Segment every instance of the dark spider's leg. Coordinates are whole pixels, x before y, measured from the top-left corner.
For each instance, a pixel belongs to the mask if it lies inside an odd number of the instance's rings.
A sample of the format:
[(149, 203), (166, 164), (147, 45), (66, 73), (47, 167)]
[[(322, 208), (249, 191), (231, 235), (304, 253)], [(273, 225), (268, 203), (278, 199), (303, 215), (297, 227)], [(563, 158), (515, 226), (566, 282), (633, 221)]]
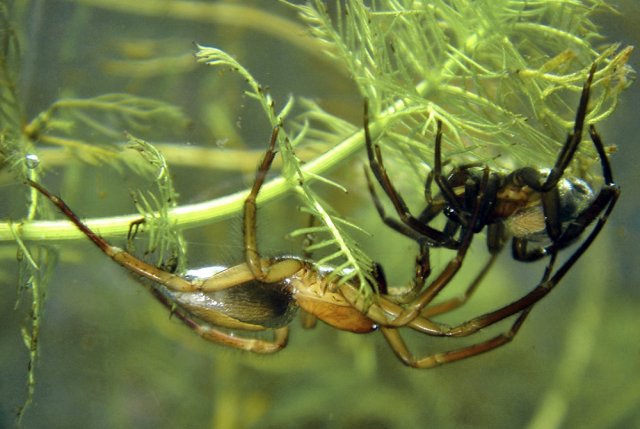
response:
[[(431, 245), (422, 239), (421, 241), (418, 241), (419, 249), (418, 255), (416, 256), (414, 268), (414, 277), (409, 287), (402, 291), (393, 293), (383, 292), (386, 298), (398, 304), (406, 304), (414, 302), (417, 296), (418, 296), (431, 272), (430, 257), (430, 251)], [(381, 282), (386, 286), (386, 279)]]
[[(469, 181), (465, 184), (465, 207), (464, 211), (472, 214), (470, 221), (462, 233), (462, 242), (457, 255), (434, 281), (407, 309), (404, 313), (393, 321), (392, 326), (401, 326), (418, 314), (425, 317), (446, 312), (458, 307), (464, 303), (473, 293), (493, 264), (503, 246), (504, 241), (502, 229), (495, 224), (491, 224), (488, 236), (488, 245), (492, 255), (490, 259), (461, 297), (455, 298), (425, 309), (440, 291), (450, 282), (461, 266), (473, 234), (480, 231), (485, 224), (493, 209), (500, 184), (499, 176), (485, 169), (481, 182)], [(434, 177), (443, 179), (441, 153), (442, 125), (439, 120), (435, 146)], [(451, 198), (458, 203), (455, 195), (446, 180), (441, 180), (441, 191), (446, 199)], [(454, 234), (460, 224), (456, 222), (449, 220), (444, 230)]]
[[(457, 349), (439, 353), (432, 354), (419, 358), (414, 357), (407, 347), (399, 332), (393, 329), (384, 327), (381, 329), (396, 356), (408, 366), (425, 369), (430, 368), (468, 358), (490, 351), (507, 344), (516, 336), (531, 310), (532, 306), (523, 309), (508, 331), (481, 342)], [(554, 253), (543, 277), (543, 281), (548, 280), (554, 262), (556, 254)]]
[[(484, 196), (479, 202), (478, 214), (473, 226), (474, 232), (479, 233), (487, 224), (496, 204), (498, 192), (502, 185), (500, 175), (489, 171), (488, 176), (487, 183), (483, 192)], [(467, 203), (468, 207), (468, 211), (472, 212), (472, 206), (468, 204), (475, 204), (477, 203), (473, 200)], [(487, 244), (490, 251), (495, 250), (490, 247), (489, 242)], [(497, 249), (501, 251), (501, 246)]]
[(594, 200), (586, 209), (582, 211), (578, 217), (569, 224), (556, 240), (548, 246), (531, 250), (526, 249), (527, 241), (524, 239), (513, 239), (513, 254), (515, 259), (523, 261), (530, 261), (539, 259), (549, 254), (550, 252), (560, 250), (572, 244), (609, 204), (615, 204), (620, 192), (619, 187), (614, 183), (610, 164), (606, 155), (603, 144), (594, 126), (590, 124), (589, 131), (590, 135), (600, 159), (604, 182), (603, 186)]
[(446, 313), (460, 307), (468, 301), (493, 266), (499, 255), (497, 254), (492, 254), (487, 262), (474, 279), (462, 295), (428, 306), (421, 311), (420, 315), (425, 318), (430, 318), (434, 316)]
[(586, 81), (584, 85), (576, 114), (573, 131), (568, 137), (567, 141), (557, 160), (555, 165), (550, 172), (540, 190), (538, 191), (547, 191), (556, 186), (557, 183), (572, 160), (577, 149), (582, 139), (582, 134), (587, 113), (591, 85), (597, 68), (595, 62), (591, 67)]
[[(462, 236), (460, 245), (455, 256), (438, 276), (419, 296), (416, 300), (412, 303), (396, 318), (386, 325), (390, 327), (404, 326), (419, 316), (420, 312), (427, 306), (454, 277), (461, 267), (474, 235), (474, 231), (472, 227), (468, 227), (462, 229)], [(489, 178), (489, 171), (485, 170), (480, 186), (478, 190), (477, 202), (471, 218), (469, 225), (474, 225), (478, 217), (480, 208), (483, 204), (483, 200), (486, 196), (485, 191)]]
[[(417, 232), (422, 238), (431, 242), (433, 246), (444, 247), (452, 249), (457, 249), (459, 244), (456, 240), (429, 226), (425, 223), (414, 217), (409, 210), (404, 200), (395, 188), (387, 174), (383, 161), (379, 146), (373, 144), (369, 129), (368, 103), (365, 99), (364, 108), (364, 129), (367, 154), (371, 170), (392, 203), (401, 221), (411, 229)], [(401, 233), (405, 233), (398, 229), (393, 225), (389, 225)]]
[[(419, 221), (426, 224), (430, 222), (441, 213), (446, 203), (443, 199), (436, 201), (432, 195), (432, 189), (434, 178), (434, 173), (432, 169), (428, 174), (425, 181), (424, 194), (424, 198), (427, 204), (418, 217)], [(453, 237), (455, 235), (450, 235), (445, 232), (445, 234)]]
[[(471, 227), (475, 232), (479, 232), (486, 224), (488, 219), (492, 212), (501, 183), (499, 175), (489, 172), (487, 182), (484, 186), (484, 196), (478, 204), (477, 198), (479, 185), (476, 180), (469, 179), (465, 184), (464, 199), (464, 204), (461, 205), (453, 188), (442, 172), (443, 161), (442, 160), (442, 122), (438, 120), (434, 152), (434, 162), (433, 177), (437, 184), (444, 199), (446, 204), (457, 218), (457, 222), (463, 227), (470, 226), (469, 219), (475, 210), (479, 210), (475, 221)], [(448, 223), (445, 233), (449, 233), (454, 226)], [(465, 169), (472, 168), (476, 164), (470, 164), (460, 168)]]
[[(425, 185), (425, 197), (428, 206), (422, 211), (419, 220), (412, 216), (403, 199), (392, 184), (385, 170), (379, 146), (373, 144), (369, 130), (368, 105), (365, 99), (364, 130), (370, 167), (385, 192), (393, 204), (401, 221), (387, 216), (383, 206), (375, 190), (372, 182), (366, 170), (365, 175), (370, 193), (377, 211), (384, 223), (396, 231), (416, 241), (420, 247), (420, 252), (416, 259), (414, 279), (411, 289), (408, 294), (412, 296), (415, 292), (421, 290), (431, 271), (429, 256), (429, 247), (438, 246), (450, 248), (458, 246), (458, 242), (453, 238), (458, 229), (447, 223), (447, 230), (443, 233), (428, 226), (427, 215), (431, 219), (441, 212), (443, 204), (435, 204), (430, 193), (432, 176), (430, 172)], [(391, 299), (403, 300), (407, 298), (399, 296)], [(439, 123), (438, 133), (441, 137), (441, 123)], [(450, 236), (447, 232), (451, 232)]]
[(493, 255), (501, 252), (504, 247), (506, 241), (508, 237), (505, 232), (505, 228), (504, 223), (500, 222), (496, 222), (488, 225), (487, 228), (487, 246), (489, 253)]
[(606, 155), (603, 143), (594, 126), (590, 124), (589, 129), (590, 136), (595, 146), (601, 161), (601, 168), (603, 173), (604, 185), (595, 200), (574, 220), (565, 229), (557, 242), (554, 243), (556, 248), (561, 249), (572, 243), (598, 215), (607, 204), (615, 204), (615, 200), (619, 197), (620, 189), (614, 182), (610, 164)]
[(548, 247), (537, 247), (532, 249), (528, 249), (528, 240), (523, 238), (518, 238), (514, 237), (512, 240), (512, 257), (516, 260), (522, 262), (531, 262), (536, 261), (548, 255)]
[(423, 241), (418, 243), (420, 249), (415, 262), (414, 285), (413, 289), (417, 292), (422, 290), (426, 280), (429, 276), (431, 272), (430, 257), (430, 251), (431, 245), (428, 243)]
[(382, 221), (388, 226), (397, 232), (417, 242), (426, 240), (424, 234), (414, 229), (408, 224), (387, 215), (382, 203), (379, 198), (369, 175), (365, 167), (365, 175), (367, 182), (368, 188), (377, 211)]
[[(392, 350), (403, 363), (408, 366), (422, 369), (426, 369), (468, 358), (491, 351), (508, 343), (515, 337), (532, 308), (530, 307), (521, 312), (519, 316), (508, 331), (484, 341), (461, 348), (433, 354), (417, 358), (410, 352), (398, 329), (381, 326), (381, 330)], [(452, 310), (464, 302), (456, 303), (454, 299), (424, 310), (421, 318), (438, 314)], [(497, 257), (497, 252), (492, 254), (489, 262), (474, 281), (469, 289), (474, 288), (478, 285)], [(465, 300), (473, 291), (468, 290), (465, 294)], [(550, 269), (545, 271), (545, 278), (549, 277)], [(420, 322), (416, 318), (412, 323)], [(431, 310), (443, 310), (441, 311), (431, 312)], [(439, 328), (446, 328), (443, 324)], [(449, 302), (452, 306), (446, 306)], [(429, 328), (434, 329), (429, 324)]]
[(564, 174), (566, 169), (572, 160), (581, 141), (585, 118), (586, 118), (591, 86), (596, 69), (595, 62), (590, 69), (587, 80), (583, 87), (575, 119), (573, 132), (569, 134), (558, 157), (554, 166), (542, 184), (540, 176), (536, 169), (528, 168), (523, 168), (518, 173), (518, 179), (536, 191), (542, 193), (547, 192), (556, 187), (558, 182)]
[[(541, 203), (545, 226), (545, 231), (548, 238), (553, 242), (557, 241), (562, 233), (562, 222), (560, 218), (561, 207), (559, 190), (556, 186), (547, 191), (540, 192)], [(513, 172), (505, 178), (505, 182), (514, 184), (517, 188), (527, 186), (535, 190), (535, 186), (531, 186), (531, 183), (540, 183), (543, 176), (541, 172), (530, 167), (524, 167)], [(512, 252), (514, 259), (525, 262), (534, 261), (546, 256), (549, 252), (544, 248), (538, 248), (531, 250), (527, 250), (528, 239), (524, 238), (520, 238), (514, 237), (513, 242)]]
[(504, 246), (505, 240), (504, 231), (504, 227), (501, 222), (489, 224), (487, 228), (487, 245), (491, 256), (485, 265), (480, 271), (465, 291), (463, 295), (446, 300), (446, 301), (431, 305), (422, 310), (421, 315), (423, 317), (428, 318), (451, 311), (465, 304), (471, 297), (492, 267)]
[(416, 358), (409, 350), (397, 329), (383, 327), (381, 330), (393, 351), (400, 360), (408, 366), (423, 369), (431, 368), (445, 364), (468, 358), (493, 350), (510, 342), (517, 333), (525, 319), (530, 309), (526, 309), (519, 317), (508, 332), (479, 343), (453, 350), (428, 355), (424, 357)]
[[(562, 230), (562, 226), (559, 214), (561, 209), (559, 192), (557, 186), (558, 182), (562, 177), (566, 169), (572, 160), (581, 141), (584, 123), (587, 112), (591, 86), (596, 69), (595, 62), (591, 68), (583, 88), (575, 119), (573, 132), (569, 134), (554, 166), (545, 179), (538, 170), (528, 167), (517, 170), (506, 179), (520, 185), (526, 185), (541, 194), (547, 236), (551, 239), (552, 245), (544, 248), (527, 249), (528, 240), (520, 238), (514, 238), (512, 245), (512, 252), (514, 259), (527, 262), (540, 259), (549, 253), (550, 247), (559, 248), (566, 247), (570, 242)], [(566, 237), (561, 240), (561, 236)]]
[[(414, 292), (421, 290), (431, 271), (429, 252), (429, 248), (434, 245), (429, 241), (425, 239), (423, 235), (412, 229), (407, 225), (387, 216), (370, 179), (368, 174), (365, 170), (370, 193), (380, 217), (386, 225), (418, 243), (420, 250), (416, 259), (414, 281), (408, 293), (392, 297), (398, 302), (402, 302), (414, 295)], [(450, 225), (448, 221), (445, 230), (445, 234), (450, 237), (453, 237), (457, 231), (458, 223)]]
[(459, 216), (460, 224), (463, 226), (467, 226), (467, 220), (465, 215), (464, 217), (465, 212), (459, 203), (456, 195), (443, 174), (442, 169), (443, 164), (442, 159), (442, 137), (443, 133), (442, 128), (442, 121), (438, 120), (434, 150), (434, 165), (433, 172), (434, 178), (442, 194), (446, 201), (455, 213)]
[(445, 233), (449, 235), (454, 236), (460, 231), (461, 227), (460, 223), (452, 219), (447, 218), (444, 229), (443, 230)]
[(597, 219), (596, 223), (590, 233), (574, 252), (551, 277), (547, 274), (541, 283), (525, 296), (499, 309), (475, 318), (456, 327), (451, 330), (451, 335), (458, 336), (464, 336), (472, 334), (483, 328), (529, 308), (549, 293), (561, 280), (590, 246), (604, 226), (618, 199), (620, 192), (619, 187), (614, 183), (610, 165), (601, 140), (593, 126), (590, 126), (590, 134), (601, 161), (605, 184), (594, 201), (589, 206), (564, 233), (557, 245), (550, 246), (551, 258), (547, 271), (551, 270), (551, 266), (558, 251), (571, 242), (590, 224)]

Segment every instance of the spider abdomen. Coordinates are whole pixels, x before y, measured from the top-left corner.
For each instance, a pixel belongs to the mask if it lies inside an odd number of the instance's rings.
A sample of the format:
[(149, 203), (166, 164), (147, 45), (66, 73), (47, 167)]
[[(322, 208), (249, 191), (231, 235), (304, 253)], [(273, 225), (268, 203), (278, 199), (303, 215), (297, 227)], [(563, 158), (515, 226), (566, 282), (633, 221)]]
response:
[(220, 290), (203, 292), (170, 292), (171, 296), (179, 305), (206, 322), (230, 328), (240, 328), (250, 330), (262, 330), (268, 328), (278, 328), (288, 325), (294, 317), (298, 308), (296, 304), (289, 284), (285, 281), (273, 283), (267, 283), (256, 280), (251, 280), (242, 284)]

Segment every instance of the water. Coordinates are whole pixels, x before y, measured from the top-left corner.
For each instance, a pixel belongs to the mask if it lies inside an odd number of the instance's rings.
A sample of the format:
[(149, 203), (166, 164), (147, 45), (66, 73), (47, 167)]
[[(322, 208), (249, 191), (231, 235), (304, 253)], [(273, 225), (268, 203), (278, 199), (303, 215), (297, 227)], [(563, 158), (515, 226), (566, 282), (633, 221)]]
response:
[[(640, 241), (637, 154), (633, 144), (639, 131), (634, 119), (639, 92), (637, 84), (623, 94), (618, 111), (599, 128), (606, 143), (619, 147), (612, 160), (616, 180), (624, 187), (622, 197), (606, 229), (557, 290), (537, 306), (513, 343), (500, 350), (439, 369), (421, 371), (405, 368), (390, 351), (381, 334), (356, 335), (336, 331), (324, 325), (306, 331), (294, 321), (288, 348), (272, 356), (257, 356), (203, 342), (168, 314), (135, 280), (82, 239), (60, 243), (61, 258), (50, 284), (42, 326), (34, 403), (24, 416), (24, 427), (58, 427), (379, 428), (631, 427), (640, 425), (637, 403), (640, 398), (639, 291), (638, 245)], [(130, 10), (95, 8), (88, 2), (15, 2), (14, 8), (43, 27), (27, 39), (29, 91), (24, 91), (25, 116), (32, 118), (62, 97), (87, 98), (107, 93), (126, 93), (155, 98), (179, 106), (189, 121), (161, 119), (126, 121), (118, 112), (62, 112), (60, 127), (50, 135), (71, 136), (64, 124), (73, 123), (85, 142), (109, 150), (125, 140), (123, 132), (157, 143), (187, 142), (213, 149), (223, 140), (227, 149), (255, 149), (227, 170), (193, 166), (208, 160), (178, 149), (167, 156), (182, 205), (239, 192), (251, 183), (254, 168), (270, 134), (270, 126), (255, 103), (242, 93), (245, 83), (230, 71), (195, 64), (193, 42), (219, 47), (232, 54), (262, 83), (268, 86), (279, 107), (290, 94), (318, 97), (327, 109), (359, 126), (361, 119), (361, 99), (352, 83), (331, 64), (264, 29), (247, 14), (234, 18), (247, 26), (230, 25), (200, 13), (180, 20), (174, 12), (149, 16)], [(46, 185), (64, 198), (84, 219), (135, 213), (129, 190), (149, 186), (149, 181), (111, 156), (95, 153), (79, 162), (50, 141), (46, 151), (38, 152), (30, 168), (47, 167)], [(27, 353), (19, 332), (29, 310), (28, 295), (14, 311), (16, 277), (15, 246), (5, 243), (0, 247), (1, 261), (0, 426), (12, 426), (14, 409), (25, 399)], [(332, 177), (351, 186), (348, 196), (319, 187), (344, 216), (375, 232), (375, 236), (361, 241), (369, 253), (382, 261), (393, 284), (405, 284), (411, 277), (415, 246), (379, 224), (365, 188), (359, 159), (332, 172)], [(462, 320), (515, 298), (536, 285), (544, 266), (513, 263), (506, 251), (473, 303), (451, 319)], [(190, 266), (237, 263), (242, 257), (241, 225), (238, 211), (225, 220), (186, 232)], [(261, 250), (267, 254), (300, 254), (301, 242), (284, 238), (293, 228), (306, 225), (307, 217), (299, 211), (300, 201), (291, 196), (258, 209)], [(620, 3), (621, 16), (599, 16), (611, 41), (638, 43), (638, 11), (631, 0)], [(24, 184), (4, 174), (1, 188), (3, 219), (22, 217)], [(462, 343), (410, 334), (410, 348), (423, 353), (446, 350)], [(457, 282), (459, 290), (487, 258), (483, 241), (478, 239)], [(295, 13), (280, 4), (240, 3), (295, 21)], [(452, 255), (434, 251), (433, 265), (442, 266)], [(126, 245), (125, 233), (108, 239), (117, 245)], [(83, 120), (98, 117), (103, 130)], [(492, 329), (477, 338), (489, 339)], [(145, 247), (136, 243), (139, 255)]]

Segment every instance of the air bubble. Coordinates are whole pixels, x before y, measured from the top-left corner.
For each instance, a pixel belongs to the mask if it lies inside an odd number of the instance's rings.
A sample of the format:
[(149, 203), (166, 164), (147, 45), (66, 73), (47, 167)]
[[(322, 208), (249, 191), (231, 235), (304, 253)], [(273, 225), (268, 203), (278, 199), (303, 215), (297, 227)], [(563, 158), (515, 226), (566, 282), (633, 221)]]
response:
[(40, 163), (40, 161), (37, 155), (35, 154), (27, 154), (25, 157), (26, 165), (28, 169), (34, 169), (38, 167)]

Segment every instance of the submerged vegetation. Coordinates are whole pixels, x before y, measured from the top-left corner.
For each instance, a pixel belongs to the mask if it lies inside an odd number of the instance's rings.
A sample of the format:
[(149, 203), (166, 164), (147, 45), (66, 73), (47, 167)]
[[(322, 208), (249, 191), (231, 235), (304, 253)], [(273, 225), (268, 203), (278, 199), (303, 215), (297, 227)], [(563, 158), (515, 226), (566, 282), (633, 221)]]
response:
[[(28, 178), (71, 196), (70, 204), (88, 214), (87, 224), (115, 243), (127, 235), (133, 222), (144, 217), (144, 246), (131, 239), (128, 244), (160, 265), (176, 260), (179, 270), (192, 263), (186, 258), (190, 230), (206, 226), (214, 232), (201, 234), (218, 246), (239, 246), (241, 238), (216, 225), (238, 216), (247, 193), (245, 175), (251, 177), (273, 127), (279, 126), (280, 174), (265, 185), (259, 197), (260, 208), (276, 198), (295, 193), (300, 210), (267, 208), (261, 218), (270, 236), (287, 233), (295, 253), (303, 253), (301, 240), (312, 235), (314, 242), (305, 248), (320, 265), (331, 265), (344, 281), (358, 277), (365, 298), (376, 291), (369, 288), (372, 257), (362, 242), (368, 240), (376, 213), (356, 207), (370, 204), (357, 154), (363, 154), (362, 101), (368, 99), (372, 116), (371, 129), (393, 174), (401, 174), (419, 202), (432, 155), (436, 121), (445, 123), (445, 154), (457, 162), (483, 162), (497, 169), (552, 164), (571, 126), (577, 98), (591, 63), (598, 62), (588, 123), (597, 124), (612, 115), (620, 94), (631, 83), (632, 71), (627, 63), (633, 48), (603, 43), (601, 31), (593, 22), (593, 15), (610, 9), (602, 0), (402, 1), (398, 0), (281, 2), (274, 5), (147, 0), (127, 1), (74, 0), (43, 5), (25, 1), (4, 1), (0, 13), (0, 179), (6, 188), (0, 230), (3, 287), (18, 282), (18, 308), (28, 315), (21, 334), (28, 353), (26, 402), (18, 414), (33, 400), (39, 368), (48, 365), (46, 356), (38, 360), (47, 298), (62, 292), (48, 288), (60, 259), (82, 265), (109, 263), (66, 251), (60, 257), (52, 242), (82, 242), (83, 236), (68, 221), (40, 220), (60, 217), (23, 183)], [(303, 365), (293, 354), (280, 363), (232, 354), (233, 362), (215, 361), (214, 394), (242, 410), (243, 401), (251, 401), (254, 414), (226, 416), (220, 406), (211, 424), (220, 428), (225, 418), (247, 426), (263, 417), (268, 397), (234, 397), (232, 376), (240, 371), (281, 376), (285, 370), (300, 374)], [(357, 373), (370, 380), (378, 370), (371, 339), (356, 339), (332, 346), (352, 352), (353, 362), (334, 356), (308, 359), (330, 372), (326, 380), (351, 384), (335, 366), (357, 367)], [(415, 423), (409, 416), (375, 414), (358, 399), (357, 426), (392, 418), (400, 426)], [(270, 424), (323, 418), (306, 403), (297, 403), (290, 415), (274, 412)], [(133, 304), (104, 296), (116, 294), (107, 283), (96, 292), (117, 315)], [(596, 160), (590, 145), (582, 145), (578, 166), (586, 170)], [(114, 21), (137, 22), (146, 17), (139, 30), (116, 34)], [(37, 35), (51, 25), (65, 30), (55, 43)], [(164, 323), (167, 315), (144, 310), (141, 324)], [(194, 340), (184, 346), (198, 357), (212, 351)], [(373, 389), (381, 402), (394, 395), (392, 386)], [(226, 263), (215, 249), (197, 262)], [(305, 344), (312, 354), (325, 348), (322, 340)], [(86, 46), (82, 37), (95, 29), (96, 45)], [(61, 64), (48, 78), (44, 70), (54, 58)], [(403, 390), (418, 388), (402, 373)], [(347, 387), (340, 386), (322, 398), (340, 396)], [(110, 415), (110, 423), (127, 425), (132, 423)], [(434, 422), (445, 422), (445, 411), (433, 416)], [(195, 358), (183, 354), (181, 364), (190, 365)], [(173, 416), (177, 422), (189, 413), (182, 409)], [(59, 53), (59, 59), (45, 54), (47, 49)], [(415, 400), (408, 394), (401, 396), (408, 404)], [(171, 399), (179, 402), (180, 385)], [(93, 279), (82, 286), (94, 290)], [(176, 24), (164, 29), (164, 19)]]

